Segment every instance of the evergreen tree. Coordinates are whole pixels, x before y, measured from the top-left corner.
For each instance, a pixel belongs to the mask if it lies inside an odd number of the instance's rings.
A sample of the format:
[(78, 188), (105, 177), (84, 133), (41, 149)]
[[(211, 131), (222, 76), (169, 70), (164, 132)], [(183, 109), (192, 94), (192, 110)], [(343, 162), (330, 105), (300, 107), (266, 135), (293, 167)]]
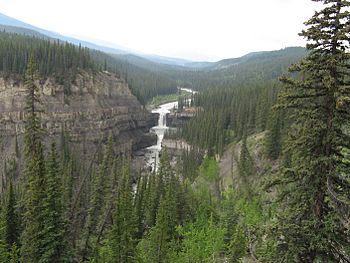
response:
[(146, 229), (145, 221), (146, 217), (147, 197), (147, 186), (149, 179), (150, 178), (146, 175), (141, 175), (138, 180), (134, 203), (135, 214), (137, 226), (137, 232), (136, 237), (137, 239), (141, 239)]
[(279, 220), (274, 232), (278, 240), (277, 255), (276, 260), (280, 262), (350, 262), (348, 227), (345, 223), (349, 216), (349, 196), (350, 191), (349, 174), (349, 161), (348, 154), (350, 150), (349, 137), (347, 131), (350, 118), (349, 95), (349, 61), (350, 17), (349, 12), (350, 2), (345, 0), (316, 0), (324, 5), (323, 9), (315, 13), (313, 17), (305, 23), (308, 28), (301, 33), (310, 43), (306, 46), (310, 51), (309, 55), (300, 63), (290, 69), (301, 74), (299, 78), (282, 77), (286, 90), (281, 103), (282, 107), (290, 108), (293, 119), (293, 124), (289, 133), (288, 151), (291, 155), (291, 167), (284, 169), (280, 179), (283, 184), (280, 199), (284, 201), (278, 216)]
[(110, 234), (109, 245), (112, 249), (113, 262), (126, 263), (133, 262), (134, 260), (135, 246), (136, 248), (135, 238), (137, 227), (135, 219), (133, 204), (133, 196), (132, 185), (129, 168), (128, 164), (124, 164), (123, 171), (123, 176), (121, 184), (118, 193), (117, 197), (115, 213), (113, 219), (113, 225)]
[(83, 250), (83, 258), (88, 257), (90, 253), (96, 246), (96, 242), (98, 238), (98, 232), (100, 227), (100, 230), (103, 224), (100, 222), (104, 220), (106, 209), (106, 202), (110, 196), (108, 189), (110, 189), (109, 181), (109, 169), (111, 165), (109, 163), (111, 159), (110, 153), (108, 153), (108, 148), (101, 158), (101, 162), (99, 166), (99, 171), (95, 176), (93, 173), (92, 184), (92, 192), (90, 198), (90, 202), (88, 212), (88, 216), (86, 222), (85, 242)]
[(279, 157), (281, 150), (281, 127), (282, 117), (280, 112), (273, 112), (272, 115), (269, 120), (268, 125), (268, 130), (266, 134), (265, 141), (265, 150), (268, 157), (275, 160)]
[(17, 206), (17, 202), (15, 194), (13, 187), (12, 181), (10, 181), (7, 204), (6, 207), (4, 224), (5, 222), (4, 229), (4, 235), (5, 235), (4, 239), (9, 251), (11, 250), (13, 246), (15, 246), (19, 247), (20, 226), (19, 217), (16, 206)]
[(249, 187), (249, 177), (253, 175), (254, 169), (254, 165), (253, 160), (249, 152), (247, 145), (247, 137), (245, 134), (242, 139), (241, 149), (240, 154), (238, 165), (239, 174), (243, 182), (245, 187)]
[(43, 229), (45, 238), (43, 241), (42, 251), (44, 252), (40, 262), (55, 263), (64, 262), (68, 262), (67, 253), (67, 245), (65, 237), (66, 231), (66, 226), (63, 218), (63, 207), (62, 200), (63, 202), (62, 179), (61, 172), (59, 166), (59, 162), (55, 144), (53, 142), (48, 162), (46, 184), (46, 195), (44, 201), (44, 206), (45, 220), (44, 224), (45, 228)]
[(22, 262), (20, 260), (20, 253), (18, 248), (16, 244), (17, 243), (14, 243), (11, 248), (10, 252), (9, 253), (9, 263), (18, 263)]
[(26, 115), (27, 117), (25, 125), (25, 150), (26, 158), (29, 159), (36, 154), (40, 153), (40, 148), (42, 148), (42, 142), (41, 140), (42, 132), (40, 124), (39, 113), (40, 98), (38, 82), (39, 78), (39, 73), (37, 69), (37, 65), (35, 61), (34, 55), (32, 54), (29, 59), (25, 76), (26, 95), (25, 108)]
[(228, 188), (223, 194), (223, 200), (222, 204), (223, 212), (223, 216), (222, 221), (226, 229), (225, 237), (225, 241), (227, 248), (226, 254), (228, 258), (228, 262), (233, 263), (239, 262), (239, 261), (247, 252), (247, 242), (243, 227), (242, 226), (242, 222), (240, 222), (240, 211), (238, 211), (237, 206), (239, 199), (237, 198), (238, 194), (234, 192), (232, 188)]
[(3, 237), (3, 220), (1, 217), (0, 224), (0, 232), (0, 262), (6, 262), (8, 258), (8, 250), (7, 246)]
[(31, 56), (28, 65), (25, 77), (25, 82), (27, 90), (26, 109), (27, 118), (25, 128), (25, 169), (24, 178), (26, 185), (26, 190), (24, 194), (24, 213), (23, 217), (24, 227), (23, 233), (21, 239), (21, 257), (24, 262), (33, 263), (40, 262), (43, 254), (43, 247), (45, 219), (44, 205), (46, 185), (45, 178), (45, 164), (43, 150), (43, 145), (41, 139), (41, 133), (40, 123), (37, 106), (39, 99), (37, 81), (37, 71), (35, 62), (33, 56)]
[(160, 263), (169, 262), (170, 242), (171, 240), (170, 233), (176, 229), (170, 229), (168, 222), (168, 220), (174, 220), (170, 217), (173, 211), (170, 212), (167, 208), (167, 200), (165, 198), (161, 200), (159, 209), (157, 215), (156, 224), (150, 230), (148, 234), (145, 238), (140, 241), (137, 247), (137, 261), (141, 263)]

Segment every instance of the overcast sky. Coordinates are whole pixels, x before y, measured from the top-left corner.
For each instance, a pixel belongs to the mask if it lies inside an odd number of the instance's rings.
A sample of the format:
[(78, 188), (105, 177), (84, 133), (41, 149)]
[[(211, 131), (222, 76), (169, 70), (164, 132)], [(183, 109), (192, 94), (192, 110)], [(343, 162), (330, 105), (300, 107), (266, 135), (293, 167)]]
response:
[(184, 58), (195, 60), (216, 60), (227, 58), (237, 57), (253, 51), (274, 50), (290, 46), (305, 46), (305, 41), (297, 35), (303, 27), (303, 22), (312, 15), (320, 5), (309, 0), (97, 0), (0, 0), (0, 12), (38, 27), (64, 34), (102, 41), (115, 44), (145, 53)]

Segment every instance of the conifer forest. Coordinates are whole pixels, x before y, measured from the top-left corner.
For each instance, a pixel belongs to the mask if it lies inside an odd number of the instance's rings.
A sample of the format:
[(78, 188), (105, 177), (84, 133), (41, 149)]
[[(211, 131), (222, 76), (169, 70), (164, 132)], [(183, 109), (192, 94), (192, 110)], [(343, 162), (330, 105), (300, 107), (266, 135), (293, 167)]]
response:
[[(291, 47), (276, 51), (258, 53), (233, 62), (224, 59), (219, 66), (199, 68), (157, 63), (131, 55), (117, 55), (41, 35), (17, 32), (6, 27), (0, 31), (0, 99), (0, 152), (0, 263), (227, 263), (294, 263), (350, 263), (350, 0), (311, 0), (321, 5), (300, 29), (300, 37), (307, 41), (306, 48)], [(139, 150), (152, 145), (142, 142), (144, 136), (155, 142), (157, 137), (148, 130), (157, 124), (159, 113), (151, 113), (154, 97), (169, 103), (175, 95), (178, 106), (163, 118), (170, 127), (165, 132), (159, 157), (153, 167), (135, 165)], [(181, 148), (171, 147), (176, 141), (188, 146)], [(84, 101), (92, 102), (82, 110), (78, 109)], [(116, 107), (116, 98), (121, 98)]]

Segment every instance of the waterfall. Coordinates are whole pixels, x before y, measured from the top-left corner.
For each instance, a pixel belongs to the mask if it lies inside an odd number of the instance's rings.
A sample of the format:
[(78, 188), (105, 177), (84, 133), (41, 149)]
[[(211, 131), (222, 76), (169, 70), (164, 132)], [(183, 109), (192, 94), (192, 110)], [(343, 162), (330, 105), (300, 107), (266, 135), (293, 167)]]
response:
[(157, 113), (159, 114), (158, 121), (158, 125), (151, 128), (151, 131), (155, 133), (157, 136), (157, 144), (151, 146), (147, 148), (149, 152), (146, 157), (146, 159), (147, 165), (152, 167), (152, 171), (158, 169), (159, 159), (159, 154), (161, 150), (161, 147), (162, 141), (164, 137), (165, 131), (168, 129), (166, 121), (166, 117), (169, 112), (170, 114), (170, 110), (177, 107), (177, 101), (160, 105), (157, 109), (152, 110), (152, 113)]
[[(152, 113), (158, 113), (159, 115), (158, 121), (158, 125), (151, 128), (151, 131), (155, 133), (157, 136), (157, 144), (151, 146), (147, 148), (148, 152), (146, 156), (146, 160), (147, 166), (148, 166), (152, 167), (152, 171), (156, 170), (158, 169), (159, 161), (159, 154), (161, 150), (161, 147), (162, 141), (164, 137), (165, 131), (168, 129), (166, 121), (166, 117), (169, 112), (170, 114), (170, 110), (177, 108), (179, 102), (175, 101), (174, 102), (166, 103), (161, 105), (157, 108), (153, 110), (152, 109)], [(182, 88), (178, 88), (180, 89), (189, 92), (198, 93), (189, 89)]]

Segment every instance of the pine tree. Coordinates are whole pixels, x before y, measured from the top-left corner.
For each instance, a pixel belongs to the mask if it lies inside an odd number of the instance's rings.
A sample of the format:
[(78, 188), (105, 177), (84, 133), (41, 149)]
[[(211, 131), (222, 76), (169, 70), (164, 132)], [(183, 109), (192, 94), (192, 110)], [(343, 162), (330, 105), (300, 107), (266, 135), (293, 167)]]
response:
[(268, 122), (268, 130), (265, 137), (265, 147), (266, 155), (270, 158), (274, 160), (278, 158), (280, 154), (281, 150), (281, 120), (282, 122), (281, 113), (279, 112), (272, 112), (271, 116)]
[(147, 227), (151, 227), (155, 225), (156, 221), (157, 212), (159, 208), (161, 199), (165, 192), (165, 188), (167, 183), (171, 177), (172, 171), (168, 158), (167, 152), (165, 149), (162, 153), (160, 160), (159, 169), (152, 175), (150, 177), (147, 190), (148, 194), (148, 200), (146, 218), (146, 223)]
[(88, 211), (88, 215), (85, 226), (86, 230), (85, 235), (85, 242), (82, 254), (85, 259), (96, 246), (96, 241), (101, 237), (98, 237), (99, 228), (102, 227), (105, 214), (107, 208), (106, 205), (110, 196), (108, 189), (110, 189), (109, 181), (109, 162), (111, 158), (107, 150), (101, 158), (101, 162), (99, 166), (99, 170), (97, 174), (93, 176), (92, 185), (92, 193), (90, 198), (90, 202)]
[[(151, 196), (151, 211), (156, 213), (155, 225), (151, 226), (147, 235), (139, 242), (137, 256), (139, 262), (169, 262), (170, 242), (176, 238), (176, 227), (183, 218), (183, 209), (186, 207), (180, 207), (180, 205), (185, 205), (182, 199), (179, 195), (181, 191), (180, 183), (171, 166), (166, 148), (162, 153), (159, 168), (156, 175), (153, 174), (155, 186), (155, 194)], [(150, 182), (152, 182), (152, 176), (150, 176)]]
[(3, 221), (1, 217), (0, 222), (0, 262), (6, 262), (8, 259), (8, 250), (7, 246), (3, 237)]
[(9, 263), (20, 263), (20, 255), (19, 250), (16, 244), (17, 243), (14, 243), (11, 248), (10, 252), (9, 253)]
[(117, 197), (115, 213), (113, 219), (113, 225), (110, 234), (109, 245), (112, 249), (113, 253), (113, 262), (124, 263), (134, 262), (134, 253), (136, 245), (135, 238), (137, 227), (134, 213), (133, 202), (133, 196), (131, 179), (128, 164), (124, 164), (123, 171), (123, 176), (121, 184), (118, 193)]
[(293, 119), (293, 123), (289, 133), (289, 141), (287, 150), (291, 155), (291, 162), (290, 167), (283, 170), (280, 180), (284, 183), (280, 199), (284, 201), (281, 205), (281, 210), (278, 216), (279, 221), (274, 234), (278, 240), (277, 257), (279, 262), (350, 262), (348, 228), (345, 223), (349, 216), (349, 196), (350, 191), (349, 174), (350, 163), (347, 156), (350, 151), (349, 138), (347, 131), (350, 118), (349, 96), (350, 92), (349, 73), (349, 61), (350, 17), (349, 12), (350, 2), (345, 0), (316, 0), (323, 3), (324, 9), (315, 13), (313, 17), (305, 23), (308, 28), (301, 33), (309, 42), (307, 47), (311, 53), (300, 63), (290, 69), (300, 73), (299, 78), (282, 77), (286, 89), (281, 102), (281, 107), (289, 108)]
[(34, 55), (32, 54), (29, 59), (25, 76), (26, 95), (25, 110), (27, 118), (25, 125), (25, 149), (26, 159), (30, 158), (29, 156), (37, 154), (40, 150), (42, 144), (41, 141), (42, 131), (40, 127), (39, 111), (38, 107), (40, 103), (39, 87), (37, 83), (38, 82), (39, 74), (37, 69), (37, 65), (34, 58)]
[(51, 263), (67, 262), (67, 244), (65, 239), (66, 227), (63, 214), (63, 206), (62, 202), (63, 198), (62, 185), (62, 174), (59, 167), (59, 162), (55, 144), (52, 142), (50, 156), (48, 162), (46, 184), (46, 194), (43, 205), (45, 216), (44, 229), (43, 229), (45, 238), (43, 241), (42, 251), (44, 252), (40, 262), (53, 262)]
[(169, 210), (167, 208), (167, 200), (165, 198), (161, 200), (159, 209), (157, 215), (156, 224), (150, 230), (148, 234), (145, 238), (140, 241), (137, 247), (137, 256), (138, 262), (143, 263), (158, 263), (169, 262), (170, 240), (171, 240), (170, 233), (171, 229), (169, 229), (168, 221), (170, 218)]
[(17, 204), (15, 193), (13, 187), (12, 181), (10, 181), (7, 204), (6, 206), (5, 215), (5, 219), (4, 232), (5, 238), (4, 238), (9, 251), (11, 249), (13, 245), (19, 247), (19, 239), (20, 231), (19, 218), (16, 206)]
[(21, 257), (24, 262), (33, 263), (40, 262), (42, 254), (44, 235), (43, 228), (45, 220), (43, 201), (45, 198), (45, 163), (43, 151), (43, 145), (41, 139), (42, 132), (40, 126), (40, 121), (37, 107), (39, 102), (38, 91), (38, 87), (36, 83), (38, 75), (35, 62), (33, 56), (31, 56), (28, 65), (25, 77), (25, 82), (27, 90), (26, 109), (27, 118), (25, 128), (25, 167), (24, 178), (26, 185), (26, 191), (24, 195), (24, 213), (23, 217), (24, 227), (21, 239)]
[[(2, 198), (2, 203), (5, 205), (0, 206), (0, 262), (11, 262), (13, 256), (18, 256), (18, 251), (20, 231), (20, 226), (19, 217), (17, 209), (17, 200), (11, 179), (8, 186), (6, 194), (6, 198)], [(17, 248), (14, 253), (13, 248)]]
[(145, 223), (146, 215), (145, 215), (147, 203), (147, 186), (149, 177), (146, 175), (141, 175), (138, 180), (134, 203), (135, 214), (137, 226), (137, 232), (136, 237), (137, 239), (141, 239), (145, 231), (146, 226)]
[(231, 187), (224, 192), (223, 197), (224, 198), (222, 203), (223, 215), (222, 221), (226, 229), (225, 238), (225, 242), (227, 246), (227, 250), (228, 262), (233, 263), (239, 262), (239, 261), (247, 252), (247, 242), (243, 227), (240, 221), (240, 211), (238, 211), (237, 206), (240, 201), (238, 197), (240, 195), (234, 192)]
[(254, 169), (254, 165), (253, 160), (249, 152), (247, 145), (247, 136), (243, 135), (241, 147), (240, 156), (238, 166), (239, 174), (245, 186), (249, 186), (249, 178), (253, 173)]

